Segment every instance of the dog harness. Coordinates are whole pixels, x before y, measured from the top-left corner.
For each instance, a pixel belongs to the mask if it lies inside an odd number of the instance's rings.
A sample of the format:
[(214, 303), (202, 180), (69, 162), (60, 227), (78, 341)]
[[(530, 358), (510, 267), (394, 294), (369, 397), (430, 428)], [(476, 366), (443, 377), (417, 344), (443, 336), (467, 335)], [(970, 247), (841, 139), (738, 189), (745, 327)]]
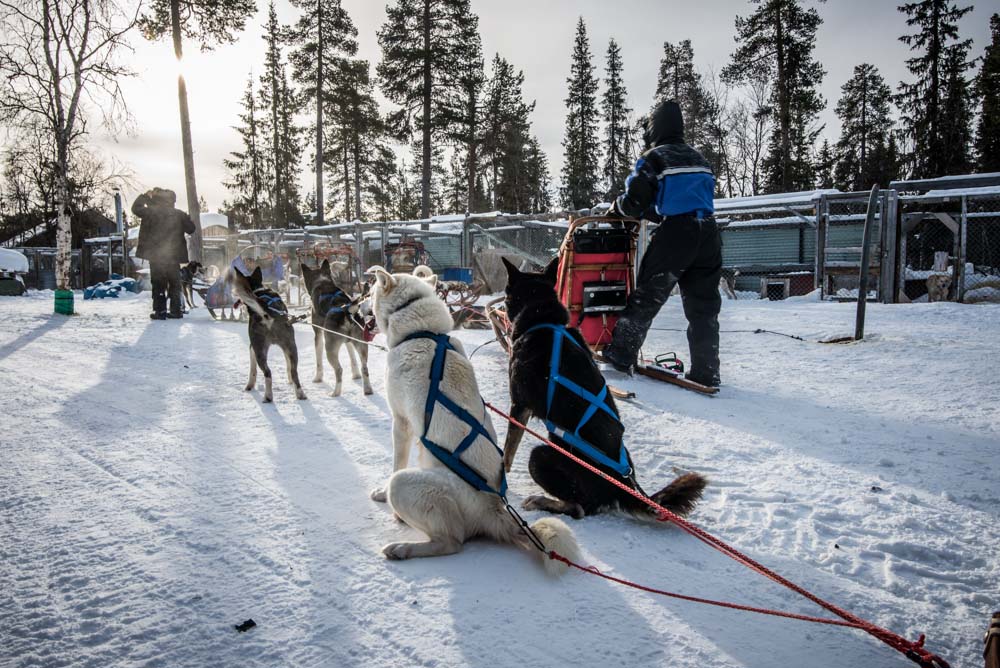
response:
[(269, 288), (262, 287), (253, 291), (255, 297), (265, 308), (273, 314), (279, 316), (288, 316), (288, 313), (283, 302), (280, 297), (272, 292)]
[[(525, 335), (538, 330), (547, 329), (553, 331), (553, 342), (546, 401), (546, 412), (544, 423), (549, 432), (557, 436), (592, 460), (609, 468), (625, 478), (631, 478), (632, 472), (626, 448), (621, 443), (617, 462), (606, 455), (606, 454), (583, 439), (580, 435), (580, 431), (599, 410), (605, 413), (621, 425), (620, 419), (605, 402), (608, 392), (607, 384), (603, 384), (599, 393), (595, 395), (559, 373), (562, 349), (564, 339), (568, 340), (574, 345), (582, 349), (581, 345), (569, 332), (566, 326), (546, 323), (533, 326), (525, 331)], [(570, 432), (551, 421), (550, 417), (557, 384), (575, 395), (587, 401), (589, 405), (574, 430)]]
[[(448, 468), (477, 490), (494, 494), (505, 500), (507, 488), (506, 476), (501, 463), (500, 476), (500, 490), (495, 489), (489, 485), (485, 478), (460, 459), (461, 454), (469, 448), (479, 436), (484, 436), (503, 457), (501, 452), (494, 439), (484, 425), (440, 390), (440, 383), (443, 377), (447, 351), (456, 351), (447, 334), (437, 334), (427, 331), (419, 331), (408, 336), (400, 343), (420, 339), (429, 339), (436, 342), (436, 349), (430, 372), (430, 384), (424, 412), (424, 430), (420, 439), (425, 448)], [(449, 451), (427, 437), (435, 408), (438, 403), (470, 427), (470, 431), (454, 451)], [(483, 410), (485, 419), (485, 403)]]
[(331, 303), (338, 297), (343, 296), (347, 296), (343, 291), (338, 289), (334, 292), (321, 295), (318, 300), (317, 304), (318, 310), (323, 311), (327, 317), (337, 314), (343, 313), (348, 311), (348, 305), (336, 305)]

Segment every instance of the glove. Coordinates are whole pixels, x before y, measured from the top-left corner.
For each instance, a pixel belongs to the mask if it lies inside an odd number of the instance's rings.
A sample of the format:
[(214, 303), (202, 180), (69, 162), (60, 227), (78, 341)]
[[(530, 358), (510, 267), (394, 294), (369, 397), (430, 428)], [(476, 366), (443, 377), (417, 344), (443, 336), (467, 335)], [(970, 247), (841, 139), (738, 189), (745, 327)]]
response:
[(619, 201), (616, 197), (611, 206), (605, 214), (604, 213), (605, 217), (619, 219), (628, 217), (620, 210)]

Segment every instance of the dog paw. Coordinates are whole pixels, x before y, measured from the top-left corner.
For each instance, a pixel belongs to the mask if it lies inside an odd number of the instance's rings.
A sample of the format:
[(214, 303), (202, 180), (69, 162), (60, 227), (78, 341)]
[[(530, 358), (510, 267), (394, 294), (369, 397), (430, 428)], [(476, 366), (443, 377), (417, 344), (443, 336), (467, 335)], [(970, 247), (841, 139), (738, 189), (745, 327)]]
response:
[(404, 560), (410, 558), (410, 544), (406, 543), (392, 543), (387, 545), (382, 549), (382, 553), (390, 560)]
[(273, 397), (267, 396), (266, 396), (262, 399), (262, 403), (272, 403), (273, 401)]
[(357, 380), (361, 378), (361, 373), (359, 372), (352, 372), (351, 376), (352, 380)]
[(369, 395), (373, 394), (373, 390), (371, 386), (366, 386), (364, 389), (364, 393), (365, 395)]
[(312, 382), (315, 383), (322, 383), (323, 381), (323, 377), (322, 375), (318, 375), (313, 378)]
[(342, 392), (342, 386), (338, 384), (331, 393), (330, 396), (335, 398), (341, 396)]
[(254, 384), (249, 384), (245, 386), (244, 391), (248, 392), (254, 390)]
[(300, 400), (307, 400), (307, 396), (302, 389), (297, 389), (296, 394), (297, 399)]
[(525, 498), (522, 504), (522, 509), (527, 510), (538, 510), (544, 508), (544, 502), (546, 501), (546, 497), (539, 495), (533, 495)]
[(371, 491), (370, 498), (374, 501), (382, 503), (387, 502), (387, 491), (383, 488), (379, 488)]

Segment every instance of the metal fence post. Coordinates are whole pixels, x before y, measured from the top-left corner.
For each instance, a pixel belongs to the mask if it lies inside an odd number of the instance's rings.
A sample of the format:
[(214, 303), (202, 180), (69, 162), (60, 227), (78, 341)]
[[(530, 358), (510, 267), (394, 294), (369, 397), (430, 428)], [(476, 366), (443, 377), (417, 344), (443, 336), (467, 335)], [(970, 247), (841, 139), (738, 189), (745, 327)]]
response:
[(874, 223), (875, 215), (875, 208), (878, 202), (879, 188), (876, 184), (871, 191), (863, 234), (861, 264), (859, 277), (858, 300), (856, 323), (855, 340), (863, 340), (864, 332), (870, 265), (870, 250), (872, 232), (871, 228)]
[(825, 281), (825, 255), (827, 220), (828, 203), (826, 195), (821, 195), (820, 199), (816, 206), (815, 214), (816, 216), (815, 259), (814, 282), (814, 289), (820, 289), (820, 300), (824, 299), (826, 290)]
[(471, 266), (472, 257), (472, 253), (470, 233), (470, 216), (467, 214), (463, 220), (461, 233), (460, 264), (463, 268)]
[(884, 191), (882, 218), (882, 255), (880, 273), (882, 303), (897, 303), (897, 284), (896, 259), (897, 255), (898, 199), (898, 192), (893, 189)]
[(967, 222), (968, 206), (968, 198), (964, 194), (961, 199), (961, 214), (959, 240), (959, 247), (956, 261), (957, 265), (957, 276), (956, 299), (959, 303), (964, 301), (966, 288), (966, 278), (965, 273), (968, 250), (967, 244), (968, 240)]

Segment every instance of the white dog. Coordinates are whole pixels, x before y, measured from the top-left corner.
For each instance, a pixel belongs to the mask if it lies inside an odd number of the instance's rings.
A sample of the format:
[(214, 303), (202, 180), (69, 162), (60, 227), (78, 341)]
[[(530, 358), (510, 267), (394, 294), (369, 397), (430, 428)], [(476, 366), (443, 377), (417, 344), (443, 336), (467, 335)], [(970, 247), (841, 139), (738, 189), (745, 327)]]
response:
[[(386, 393), (393, 417), (392, 435), (394, 455), (393, 472), (386, 487), (372, 492), (374, 501), (388, 502), (399, 519), (430, 536), (428, 541), (390, 543), (382, 551), (390, 560), (447, 555), (460, 551), (464, 542), (479, 535), (535, 551), (496, 494), (478, 491), (429, 452), (418, 439), (424, 433), (426, 402), (430, 388), (430, 372), (438, 343), (428, 338), (405, 339), (416, 332), (446, 334), (452, 329), (452, 319), (445, 304), (435, 294), (436, 275), (421, 277), (405, 274), (390, 274), (378, 267), (372, 293), (372, 306), (379, 329), (385, 334), (389, 350), (386, 367)], [(495, 431), (481, 399), (472, 365), (466, 358), (460, 341), (450, 338), (454, 350), (447, 351), (440, 391), (481, 423), (495, 441)], [(483, 477), (493, 490), (499, 488), (502, 470), (501, 453), (481, 434), (459, 459)], [(473, 429), (439, 403), (435, 407), (426, 438), (451, 453)], [(530, 525), (547, 548), (577, 561), (578, 549), (574, 534), (562, 520), (546, 517)], [(564, 564), (545, 558), (545, 570), (556, 575), (568, 569)], [(415, 443), (419, 453), (419, 468), (407, 468), (410, 450)]]

